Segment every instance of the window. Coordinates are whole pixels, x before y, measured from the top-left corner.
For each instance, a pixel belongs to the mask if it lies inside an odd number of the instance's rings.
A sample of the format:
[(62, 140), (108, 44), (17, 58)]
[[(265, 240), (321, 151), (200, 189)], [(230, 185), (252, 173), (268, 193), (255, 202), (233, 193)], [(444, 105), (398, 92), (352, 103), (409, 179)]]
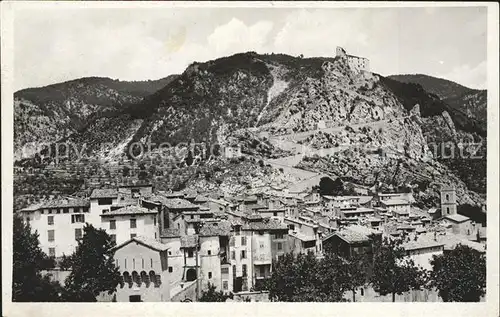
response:
[(157, 221), (156, 216), (153, 216), (153, 221), (155, 227), (157, 225)]
[(234, 260), (235, 260), (235, 251), (231, 251), (231, 259)]
[(241, 238), (241, 244), (242, 246), (246, 246), (246, 238), (247, 237), (243, 236)]
[(26, 221), (29, 226), (30, 222), (30, 217), (27, 217), (26, 220)]
[(54, 225), (54, 216), (48, 216), (47, 219), (48, 221), (48, 225)]
[(152, 269), (153, 265), (153, 260), (154, 259), (150, 258), (150, 266)]
[(111, 205), (112, 203), (112, 199), (110, 198), (101, 198), (99, 199), (98, 200), (98, 205)]
[(78, 240), (82, 238), (82, 229), (80, 228), (76, 228), (75, 231), (75, 240)]
[(55, 231), (53, 230), (48, 230), (48, 241), (51, 242), (55, 241)]
[(194, 215), (192, 215), (191, 214), (190, 219), (194, 219)]
[(264, 243), (262, 242), (261, 241), (259, 246), (261, 249), (264, 248)]
[(155, 239), (157, 239), (157, 233), (155, 231), (155, 235), (154, 233), (155, 236)]
[(111, 241), (112, 241), (116, 243), (116, 234), (112, 234), (110, 235)]
[(275, 239), (283, 239), (284, 237), (285, 236), (281, 233), (279, 234), (275, 234)]
[(137, 236), (137, 234), (133, 233), (134, 234), (130, 234), (130, 237), (131, 239)]
[(144, 259), (140, 259), (142, 260), (142, 267), (144, 270)]
[(159, 286), (158, 283), (159, 282), (157, 278), (158, 274), (157, 276), (154, 271), (150, 271), (148, 275), (149, 275), (149, 278), (152, 284), (153, 282), (154, 286), (154, 287), (158, 287)]
[(223, 281), (223, 288), (224, 290), (228, 290), (228, 281)]
[(127, 260), (125, 257), (124, 262), (124, 267), (126, 270), (127, 266)]
[(85, 221), (85, 215), (81, 214), (73, 214), (75, 215), (71, 215), (71, 222), (74, 223), (84, 223)]
[(191, 258), (193, 257), (193, 250), (188, 250), (188, 257)]
[(449, 201), (449, 194), (446, 194), (446, 201)]
[(242, 273), (243, 277), (247, 276), (247, 266), (248, 265), (244, 264), (242, 266)]
[(168, 267), (168, 272), (171, 273), (173, 272), (173, 267), (171, 266)]
[(273, 212), (273, 216), (277, 216), (277, 212), (275, 212), (277, 211)]
[(49, 248), (49, 256), (51, 257), (55, 257), (55, 248), (51, 247), (53, 248)]
[(446, 209), (447, 210), (447, 214), (451, 213), (450, 212), (450, 210), (448, 206)]
[(170, 251), (168, 251), (168, 255), (172, 255), (172, 252)]
[(266, 274), (265, 270), (265, 266), (261, 265), (263, 266), (259, 266), (260, 274), (261, 277), (265, 277), (265, 272)]
[(246, 252), (247, 251), (243, 250), (241, 252), (241, 258), (244, 259), (246, 258)]
[(235, 244), (235, 238), (234, 237), (230, 237), (230, 246), (233, 246), (234, 248)]
[(137, 226), (136, 219), (130, 219), (130, 228), (137, 228)]
[(212, 277), (212, 272), (208, 272), (208, 279), (211, 279)]
[(110, 229), (112, 230), (116, 229), (116, 220), (110, 220)]
[(207, 253), (210, 257), (211, 254), (211, 250), (208, 250)]
[(364, 296), (364, 288), (361, 288), (360, 291), (360, 295), (363, 296)]
[(294, 231), (295, 229), (295, 225), (291, 224), (288, 225), (289, 229), (290, 230)]
[(237, 273), (236, 270), (236, 266), (234, 265), (232, 266), (233, 274), (234, 279), (235, 278)]
[(227, 267), (222, 267), (221, 270), (221, 274), (229, 274), (229, 268)]
[(281, 243), (277, 243), (277, 248), (278, 250), (282, 250), (282, 243), (280, 242)]

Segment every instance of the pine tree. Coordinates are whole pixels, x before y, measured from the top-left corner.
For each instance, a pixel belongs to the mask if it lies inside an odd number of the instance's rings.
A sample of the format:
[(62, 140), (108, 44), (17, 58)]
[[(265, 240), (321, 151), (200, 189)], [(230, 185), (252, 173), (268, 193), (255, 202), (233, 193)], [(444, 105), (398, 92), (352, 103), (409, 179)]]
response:
[(102, 229), (97, 229), (87, 223), (84, 228), (84, 233), (83, 237), (78, 243), (76, 251), (67, 260), (67, 265), (71, 267), (72, 272), (67, 278), (65, 282), (66, 288), (66, 300), (76, 302), (93, 302), (101, 292), (106, 292), (111, 295), (115, 290), (120, 281), (120, 273), (113, 260), (113, 248), (115, 245), (110, 236)]

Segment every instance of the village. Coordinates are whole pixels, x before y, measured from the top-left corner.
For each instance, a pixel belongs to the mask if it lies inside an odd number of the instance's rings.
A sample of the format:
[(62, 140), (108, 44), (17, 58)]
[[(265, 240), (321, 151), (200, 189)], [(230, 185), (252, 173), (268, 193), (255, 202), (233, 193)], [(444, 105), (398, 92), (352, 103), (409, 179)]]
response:
[[(164, 161), (152, 152), (138, 160), (122, 157), (72, 162), (70, 157), (43, 165), (15, 166), (17, 186), (13, 189), (23, 200), (17, 213), (38, 237), (41, 250), (55, 261), (55, 267), (45, 270), (44, 274), (64, 286), (72, 271), (61, 264), (67, 256), (74, 254), (82, 241), (86, 224), (104, 230), (113, 244), (113, 260), (120, 273), (120, 284), (110, 293), (100, 292), (96, 301), (137, 302), (191, 302), (204, 301), (204, 294), (213, 289), (229, 296), (226, 301), (272, 301), (268, 287), (279, 260), (289, 255), (311, 255), (320, 262), (333, 254), (347, 263), (358, 257), (373, 257), (374, 245), (382, 241), (399, 241), (404, 251), (404, 257), (426, 272), (434, 270), (431, 262), (435, 257), (449, 254), (459, 246), (464, 246), (481, 254), (486, 254), (486, 237), (485, 204), (481, 205), (483, 216), (471, 218), (459, 213), (458, 190), (452, 182), (443, 182), (411, 170), (412, 177), (421, 181), (409, 186), (396, 181), (400, 163), (394, 164), (394, 171), (386, 174), (386, 186), (376, 177), (372, 187), (353, 182), (347, 178), (307, 169), (308, 160), (337, 153), (343, 148), (356, 149), (356, 142), (337, 144), (332, 148), (311, 148), (302, 142), (319, 131), (355, 132), (352, 126), (332, 126), (332, 121), (318, 120), (316, 130), (272, 136), (268, 132), (250, 128), (239, 130), (241, 137), (234, 142), (248, 141), (250, 146), (229, 143), (217, 148), (219, 153), (214, 157), (194, 147), (177, 160)], [(362, 302), (378, 302), (391, 301), (391, 294), (380, 294), (367, 280), (344, 292), (343, 300)], [(410, 289), (403, 291), (392, 291), (392, 301), (438, 302), (443, 300), (435, 289)], [(339, 46), (336, 52), (356, 73), (369, 71), (369, 59), (348, 54)], [(402, 157), (400, 152), (379, 147), (360, 147), (376, 159), (385, 162)], [(439, 188), (432, 205), (422, 203), (418, 186), (430, 180)], [(376, 121), (361, 122), (354, 126), (360, 129), (388, 124), (380, 118), (379, 110), (375, 107), (372, 114)], [(335, 67), (326, 61), (321, 67), (330, 72)], [(342, 164), (342, 174), (348, 174), (348, 164)], [(343, 191), (331, 190), (340, 181)], [(407, 120), (408, 115), (392, 119)], [(370, 271), (369, 264), (359, 269)], [(356, 159), (346, 156), (345, 161)]]
[[(274, 261), (288, 253), (311, 253), (318, 258), (323, 258), (326, 252), (333, 252), (342, 258), (370, 252), (373, 237), (401, 239), (407, 256), (424, 269), (431, 269), (430, 261), (434, 255), (443, 254), (462, 244), (482, 253), (486, 253), (486, 224), (476, 222), (458, 213), (454, 186), (441, 186), (441, 205), (425, 210), (418, 208), (411, 192), (389, 193), (367, 190), (352, 196), (321, 195), (318, 187), (300, 188), (271, 188), (265, 191), (232, 196), (219, 192), (199, 192), (194, 190), (170, 191), (157, 190), (150, 182), (137, 180), (105, 188), (95, 188), (88, 197), (51, 197), (18, 211), (24, 221), (30, 225), (32, 232), (38, 232), (41, 250), (56, 260), (73, 253), (83, 235), (83, 228), (86, 223), (105, 230), (116, 244), (113, 257), (121, 275), (121, 282), (112, 297), (102, 293), (98, 301), (197, 301), (209, 284), (215, 286), (217, 290), (234, 294), (234, 300), (249, 301), (270, 301), (261, 286), (272, 274)], [(357, 301), (388, 301), (367, 286), (358, 289)], [(70, 272), (57, 267), (47, 272), (53, 279), (63, 283)], [(425, 292), (425, 301), (439, 301), (437, 294)], [(405, 294), (398, 297), (398, 301), (410, 301), (415, 294)]]

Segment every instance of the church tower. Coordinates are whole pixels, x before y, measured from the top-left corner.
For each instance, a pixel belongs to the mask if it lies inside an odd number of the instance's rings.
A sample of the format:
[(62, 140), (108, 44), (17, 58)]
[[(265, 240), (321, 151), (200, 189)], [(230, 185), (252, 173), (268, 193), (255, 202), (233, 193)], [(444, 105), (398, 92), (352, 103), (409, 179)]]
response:
[(454, 186), (450, 186), (442, 185), (441, 190), (441, 214), (442, 216), (453, 215), (457, 214), (456, 193)]

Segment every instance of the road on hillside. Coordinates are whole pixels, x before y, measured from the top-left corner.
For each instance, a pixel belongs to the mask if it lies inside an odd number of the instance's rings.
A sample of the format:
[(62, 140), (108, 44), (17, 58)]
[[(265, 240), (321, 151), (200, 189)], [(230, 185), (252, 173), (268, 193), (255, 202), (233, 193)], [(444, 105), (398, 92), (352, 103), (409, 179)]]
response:
[(308, 131), (277, 136), (272, 136), (268, 139), (272, 145), (283, 150), (295, 153), (294, 155), (275, 159), (268, 159), (263, 161), (277, 169), (283, 169), (283, 172), (293, 175), (299, 179), (304, 180), (320, 175), (320, 173), (304, 170), (296, 167), (305, 156), (311, 156), (318, 155), (323, 157), (346, 149), (353, 144), (346, 144), (336, 147), (320, 149), (314, 149), (304, 144), (296, 143), (299, 141), (304, 140), (308, 137), (320, 131), (328, 133), (337, 132), (342, 130), (349, 126), (353, 128), (358, 128), (368, 126), (372, 128), (376, 128), (381, 127), (385, 124), (397, 120), (404, 120), (410, 116), (405, 116), (403, 117), (395, 118), (361, 123), (345, 125)]
[[(287, 151), (290, 151), (297, 154), (276, 159), (267, 160), (266, 163), (277, 166), (292, 168), (299, 171), (293, 171), (296, 173), (304, 170), (300, 169), (294, 168), (301, 161), (304, 156), (311, 156), (318, 155), (322, 157), (344, 150), (352, 145), (347, 144), (336, 147), (320, 149), (314, 149), (304, 144), (296, 143), (300, 140), (303, 140), (312, 135), (320, 131), (328, 133), (337, 132), (349, 126), (353, 128), (358, 128), (368, 126), (372, 128), (376, 128), (381, 127), (385, 124), (397, 120), (404, 120), (410, 116), (404, 116), (404, 117), (354, 124), (340, 126), (314, 130), (298, 133), (270, 137), (270, 141), (272, 145)], [(306, 171), (309, 177), (314, 176), (312, 172)]]

